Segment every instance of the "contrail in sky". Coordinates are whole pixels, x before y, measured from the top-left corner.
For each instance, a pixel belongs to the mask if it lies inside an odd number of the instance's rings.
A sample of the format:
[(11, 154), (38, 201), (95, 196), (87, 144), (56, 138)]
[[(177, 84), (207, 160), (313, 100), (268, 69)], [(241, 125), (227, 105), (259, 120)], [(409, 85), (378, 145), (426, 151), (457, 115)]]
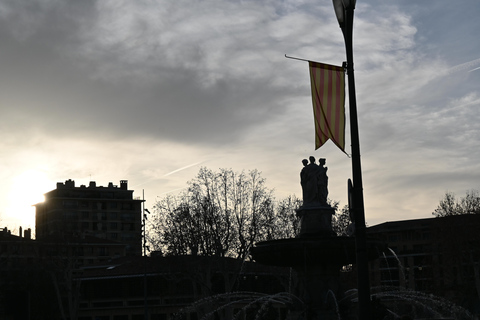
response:
[[(197, 162), (180, 168), (170, 172), (162, 176), (162, 177), (166, 177), (173, 174), (186, 169), (203, 163), (207, 161), (208, 160), (204, 160), (204, 161)], [(161, 178), (156, 177), (155, 178), (149, 179), (132, 187), (133, 188), (141, 186), (146, 184), (152, 181), (160, 179)]]
[[(461, 64), (460, 64), (449, 69), (447, 73), (450, 74), (459, 71), (472, 68), (480, 64), (480, 58)], [(480, 67), (470, 70), (468, 71), (470, 72), (479, 69)]]
[(183, 170), (200, 164), (204, 162), (205, 161), (199, 161), (201, 162), (197, 162), (183, 167), (170, 172), (164, 175), (164, 177), (168, 176), (175, 173)]

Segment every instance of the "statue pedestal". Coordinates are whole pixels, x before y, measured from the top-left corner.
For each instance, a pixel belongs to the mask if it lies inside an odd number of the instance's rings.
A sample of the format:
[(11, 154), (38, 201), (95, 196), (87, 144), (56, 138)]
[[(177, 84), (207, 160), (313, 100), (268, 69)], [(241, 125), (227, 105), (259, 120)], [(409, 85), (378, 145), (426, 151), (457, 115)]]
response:
[[(302, 298), (307, 308), (306, 318), (309, 320), (327, 320), (340, 319), (336, 305), (336, 299), (340, 296), (339, 283), (339, 277), (340, 269), (342, 265), (334, 255), (330, 255), (320, 254), (320, 250), (308, 250), (303, 247), (303, 262), (294, 267), (299, 277), (301, 286)], [(300, 218), (300, 228), (297, 238), (303, 238), (307, 241), (314, 241), (321, 243), (336, 238), (336, 235), (332, 228), (332, 217), (335, 213), (335, 209), (327, 205), (315, 204), (303, 206), (297, 210), (297, 214)], [(307, 262), (311, 255), (321, 255), (322, 259)]]
[(336, 235), (332, 228), (332, 216), (335, 212), (335, 209), (329, 206), (321, 205), (317, 206), (314, 205), (310, 206), (302, 206), (297, 210), (297, 214), (300, 218), (300, 229), (297, 237), (303, 238), (304, 237), (330, 237)]
[(337, 300), (340, 300), (343, 291), (340, 287), (339, 280), (340, 271), (341, 266), (332, 262), (326, 257), (325, 262), (312, 265), (299, 266), (294, 268), (298, 275), (300, 282), (301, 298), (306, 307), (306, 320), (336, 320), (340, 319)]

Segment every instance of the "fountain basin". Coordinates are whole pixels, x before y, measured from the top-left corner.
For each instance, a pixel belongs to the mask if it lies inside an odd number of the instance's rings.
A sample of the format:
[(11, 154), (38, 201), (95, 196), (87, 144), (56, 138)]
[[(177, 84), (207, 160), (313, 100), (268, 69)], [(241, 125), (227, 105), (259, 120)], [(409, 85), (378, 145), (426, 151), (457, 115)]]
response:
[[(356, 258), (355, 245), (355, 238), (342, 236), (333, 236), (329, 237), (308, 237), (283, 239), (259, 242), (251, 250), (254, 261), (264, 264), (269, 265), (291, 267), (299, 267), (307, 265), (321, 265), (325, 264), (337, 266), (341, 266), (355, 263)], [(367, 242), (367, 248), (369, 259), (374, 259), (378, 257), (383, 250), (385, 245), (381, 242), (370, 238)]]

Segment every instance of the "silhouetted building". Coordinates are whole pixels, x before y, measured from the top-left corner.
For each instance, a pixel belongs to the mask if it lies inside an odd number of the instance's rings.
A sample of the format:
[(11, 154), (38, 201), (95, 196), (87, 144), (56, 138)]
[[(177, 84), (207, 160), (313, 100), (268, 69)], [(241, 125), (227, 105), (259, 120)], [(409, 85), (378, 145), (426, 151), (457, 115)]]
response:
[(22, 227), (19, 231), (19, 235), (15, 235), (6, 228), (2, 228), (0, 234), (0, 319), (27, 319), (46, 320), (65, 319), (65, 313), (70, 312), (71, 302), (78, 305), (78, 283), (74, 279), (82, 274), (82, 270), (93, 265), (106, 264), (115, 257), (125, 257), (125, 244), (91, 236), (79, 237), (65, 237), (58, 239), (53, 236), (40, 240), (31, 239), (31, 230), (27, 229), (22, 232)]
[(36, 204), (36, 239), (42, 241), (79, 238), (92, 237), (108, 240), (106, 242), (118, 242), (126, 245), (126, 255), (141, 255), (142, 242), (141, 205), (143, 200), (133, 198), (133, 190), (128, 190), (126, 179), (120, 181), (120, 187), (109, 183), (108, 187), (97, 186), (92, 180), (87, 188), (84, 184), (76, 188), (74, 180), (68, 180), (63, 183), (57, 183), (57, 188), (45, 194), (45, 201)]
[(37, 247), (36, 242), (31, 237), (31, 230), (28, 229), (23, 232), (21, 227), (18, 235), (13, 234), (7, 227), (0, 229), (0, 319), (30, 319), (30, 310), (29, 305), (34, 305), (36, 302), (29, 304), (29, 289), (35, 285), (30, 281), (34, 278), (39, 281), (37, 270), (39, 269), (37, 262)]
[(480, 299), (480, 214), (470, 214), (433, 218), (388, 222), (367, 228), (368, 236), (382, 240), (389, 245), (391, 251), (370, 264), (372, 286), (391, 286), (429, 293), (445, 298), (474, 312), (479, 313)]
[(23, 232), (20, 226), (19, 236), (12, 234), (7, 227), (0, 229), (0, 268), (5, 269), (15, 266), (17, 262), (22, 261), (20, 262), (32, 263), (34, 258), (37, 256), (37, 249), (35, 241), (31, 239), (31, 229), (27, 229)]
[[(255, 318), (263, 304), (267, 304), (266, 294), (272, 294), (265, 319), (285, 319), (287, 313), (286, 306), (275, 303), (274, 294), (288, 291), (291, 278), (290, 268), (266, 266), (251, 262), (244, 262), (237, 259), (201, 256), (172, 256), (168, 257), (127, 257), (110, 261), (108, 264), (87, 268), (76, 281), (80, 282), (78, 320), (131, 320), (138, 319), (159, 320), (176, 319), (175, 314), (183, 314), (177, 319), (199, 319), (211, 313), (211, 319), (249, 319)], [(205, 298), (205, 303), (198, 303), (193, 307), (195, 302)], [(259, 303), (250, 303), (257, 297)], [(260, 293), (255, 296), (252, 292)]]
[(105, 262), (114, 258), (122, 257), (126, 256), (126, 245), (122, 243), (105, 239), (89, 236), (85, 236), (83, 237), (64, 237), (60, 239), (52, 237), (36, 241), (38, 249), (38, 256), (53, 259), (57, 259), (70, 260), (75, 268), (80, 267), (84, 267)]

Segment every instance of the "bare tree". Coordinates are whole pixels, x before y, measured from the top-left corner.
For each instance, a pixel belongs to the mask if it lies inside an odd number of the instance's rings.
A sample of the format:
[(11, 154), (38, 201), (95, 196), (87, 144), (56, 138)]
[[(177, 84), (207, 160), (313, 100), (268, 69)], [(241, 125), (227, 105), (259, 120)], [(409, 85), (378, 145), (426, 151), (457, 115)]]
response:
[(461, 209), (462, 207), (463, 214), (476, 214), (480, 213), (480, 196), (478, 191), (476, 190), (470, 190), (466, 193), (465, 197), (461, 198), (460, 203)]
[(454, 215), (471, 214), (476, 214), (480, 213), (480, 196), (478, 190), (468, 190), (463, 198), (457, 199), (454, 193), (450, 192), (446, 192), (443, 199), (440, 200), (439, 204), (435, 210), (432, 214), (436, 217), (442, 217)]
[(187, 199), (180, 197), (167, 196), (166, 198), (162, 199), (155, 204), (155, 208), (156, 214), (153, 218), (153, 223), (150, 223), (148, 235), (151, 248), (156, 251), (164, 251), (170, 255), (183, 255), (188, 254), (197, 255), (200, 249), (201, 236), (198, 218)]
[(294, 208), (300, 202), (294, 197), (290, 197), (276, 205), (272, 190), (266, 187), (265, 180), (257, 170), (237, 173), (229, 169), (220, 169), (218, 173), (202, 167), (194, 179), (188, 182), (188, 189), (177, 196), (169, 196), (158, 201), (154, 207), (155, 214), (150, 220), (149, 240), (154, 249), (163, 251), (167, 255), (181, 255), (185, 254), (230, 257), (244, 259), (248, 254), (250, 248), (255, 242), (277, 238), (293, 236), (296, 227), (295, 223)]
[[(334, 232), (339, 236), (346, 236), (348, 235), (347, 231), (349, 226), (351, 223), (348, 206), (344, 206), (341, 211), (336, 213), (333, 217), (332, 222), (332, 227)], [(338, 204), (336, 208), (338, 212)]]
[(275, 226), (272, 226), (268, 232), (268, 236), (267, 240), (282, 238), (292, 238), (296, 236), (298, 232), (299, 228), (299, 219), (297, 216), (296, 210), (302, 205), (302, 201), (298, 198), (293, 195), (286, 198), (278, 202), (276, 209), (276, 213)]

